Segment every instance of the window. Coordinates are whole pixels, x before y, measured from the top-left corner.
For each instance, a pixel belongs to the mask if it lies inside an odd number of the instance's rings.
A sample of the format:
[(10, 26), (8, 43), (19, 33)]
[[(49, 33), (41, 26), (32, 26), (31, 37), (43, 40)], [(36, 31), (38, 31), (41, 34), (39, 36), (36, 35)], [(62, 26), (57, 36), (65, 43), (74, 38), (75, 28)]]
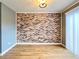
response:
[(66, 48), (68, 49), (72, 52), (77, 55), (79, 55), (79, 7), (76, 7), (76, 8), (66, 13)]

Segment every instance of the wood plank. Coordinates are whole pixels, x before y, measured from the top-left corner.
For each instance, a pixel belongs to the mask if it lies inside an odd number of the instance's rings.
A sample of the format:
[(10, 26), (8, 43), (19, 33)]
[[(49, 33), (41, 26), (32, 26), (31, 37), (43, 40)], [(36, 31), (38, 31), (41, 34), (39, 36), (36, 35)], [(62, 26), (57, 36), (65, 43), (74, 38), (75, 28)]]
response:
[(0, 58), (1, 59), (76, 59), (76, 57), (69, 51), (65, 48), (61, 46), (57, 46), (55, 45), (56, 46), (50, 45), (18, 45), (15, 47), (3, 56), (1, 57)]

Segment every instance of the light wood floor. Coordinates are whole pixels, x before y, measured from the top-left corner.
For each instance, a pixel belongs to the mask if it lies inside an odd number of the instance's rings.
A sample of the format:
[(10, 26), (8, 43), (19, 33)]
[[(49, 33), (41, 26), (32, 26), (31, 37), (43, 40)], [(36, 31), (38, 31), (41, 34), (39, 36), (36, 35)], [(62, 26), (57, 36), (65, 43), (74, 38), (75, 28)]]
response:
[(76, 59), (74, 55), (69, 51), (63, 47), (62, 46), (58, 46), (46, 45), (48, 46), (44, 45), (33, 45), (35, 46), (31, 45), (18, 45), (15, 47), (7, 53), (2, 57), (0, 57), (0, 59)]

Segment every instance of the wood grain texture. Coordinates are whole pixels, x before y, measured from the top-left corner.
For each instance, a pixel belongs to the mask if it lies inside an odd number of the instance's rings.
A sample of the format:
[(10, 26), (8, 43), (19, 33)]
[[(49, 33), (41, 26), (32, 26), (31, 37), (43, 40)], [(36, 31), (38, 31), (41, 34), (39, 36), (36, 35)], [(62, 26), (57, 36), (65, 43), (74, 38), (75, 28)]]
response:
[(56, 46), (48, 45), (18, 45), (15, 47), (7, 53), (2, 57), (0, 57), (0, 59), (76, 59), (74, 55), (66, 49), (65, 48), (61, 46), (58, 46), (54, 45)]

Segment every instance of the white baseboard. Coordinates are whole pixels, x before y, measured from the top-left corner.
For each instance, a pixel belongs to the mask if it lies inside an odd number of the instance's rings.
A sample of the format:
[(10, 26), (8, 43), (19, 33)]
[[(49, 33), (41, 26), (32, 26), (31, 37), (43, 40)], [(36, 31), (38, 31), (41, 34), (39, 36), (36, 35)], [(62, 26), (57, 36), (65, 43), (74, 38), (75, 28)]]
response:
[(3, 56), (5, 54), (14, 47), (17, 45), (15, 44), (13, 44), (13, 45), (2, 53), (1, 52), (0, 56)]
[(67, 47), (63, 44), (60, 44), (64, 47)]
[(17, 45), (61, 45), (61, 43), (17, 43)]

